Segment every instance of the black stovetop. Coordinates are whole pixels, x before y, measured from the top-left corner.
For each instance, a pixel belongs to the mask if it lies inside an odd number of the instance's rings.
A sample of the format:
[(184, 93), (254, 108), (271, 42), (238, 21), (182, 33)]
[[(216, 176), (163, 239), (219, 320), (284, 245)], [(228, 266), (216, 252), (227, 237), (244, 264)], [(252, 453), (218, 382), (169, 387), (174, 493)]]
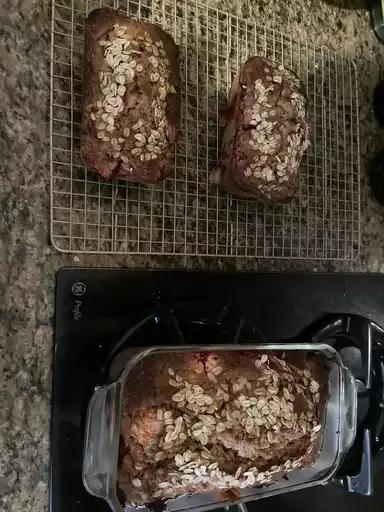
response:
[(108, 269), (67, 269), (60, 270), (57, 279), (52, 419), (51, 474), (50, 512), (108, 512), (109, 508), (103, 501), (89, 495), (83, 487), (81, 476), (84, 423), (87, 404), (96, 386), (102, 384), (100, 371), (115, 344), (130, 326), (134, 325), (149, 312), (176, 303), (203, 303), (227, 307), (231, 311), (241, 311), (248, 317), (268, 341), (300, 339), (306, 328), (324, 316), (334, 313), (344, 313), (361, 315), (384, 327), (384, 275), (259, 273), (218, 273)]

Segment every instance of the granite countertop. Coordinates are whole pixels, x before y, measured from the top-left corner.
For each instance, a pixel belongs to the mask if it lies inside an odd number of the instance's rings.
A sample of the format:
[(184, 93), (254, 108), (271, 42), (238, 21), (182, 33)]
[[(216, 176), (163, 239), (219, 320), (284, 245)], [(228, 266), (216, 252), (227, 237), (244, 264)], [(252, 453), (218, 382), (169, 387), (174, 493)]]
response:
[(223, 269), (325, 270), (336, 271), (384, 271), (384, 246), (383, 241), (384, 209), (373, 201), (367, 186), (366, 167), (370, 157), (384, 146), (383, 133), (376, 127), (371, 107), (372, 91), (384, 67), (384, 49), (375, 38), (369, 26), (369, 18), (363, 9), (350, 7), (356, 2), (345, 2), (347, 9), (320, 0), (243, 0), (207, 1), (214, 7), (218, 6), (242, 17), (253, 19), (291, 34), (295, 38), (330, 47), (356, 59), (359, 71), (360, 128), (362, 163), (362, 250), (360, 259), (349, 264), (324, 262), (297, 262), (187, 259), (119, 256), (76, 256), (58, 253), (49, 245), (49, 135), (50, 5), (44, 0), (5, 0), (0, 15), (2, 37), (1, 58), (0, 96), (2, 105), (0, 129), (0, 145), (3, 164), (0, 176), (0, 201), (2, 213), (0, 225), (0, 283), (1, 305), (0, 334), (1, 348), (0, 373), (3, 377), (0, 440), (0, 509), (6, 511), (40, 512), (47, 509), (48, 497), (49, 437), (51, 379), (52, 324), (54, 301), (54, 281), (56, 270), (65, 265), (98, 266), (157, 267)]

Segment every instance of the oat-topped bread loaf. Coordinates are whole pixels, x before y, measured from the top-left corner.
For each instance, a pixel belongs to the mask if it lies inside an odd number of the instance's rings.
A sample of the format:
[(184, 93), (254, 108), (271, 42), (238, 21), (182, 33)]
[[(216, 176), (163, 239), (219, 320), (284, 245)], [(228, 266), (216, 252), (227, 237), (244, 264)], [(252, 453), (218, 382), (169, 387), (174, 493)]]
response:
[(218, 166), (211, 174), (211, 182), (221, 185), (226, 191), (240, 196), (249, 197), (271, 203), (287, 203), (294, 197), (298, 187), (300, 161), (307, 146), (308, 127), (305, 118), (306, 101), (304, 87), (296, 75), (283, 66), (262, 57), (253, 57), (247, 60), (236, 77), (230, 91), (227, 108), (223, 115), (225, 123), (221, 156)]
[(314, 462), (321, 447), (325, 405), (328, 397), (328, 369), (325, 356), (294, 353), (239, 351), (223, 352), (179, 353), (152, 355), (141, 361), (128, 378), (124, 398), (124, 414), (122, 422), (118, 484), (128, 503), (141, 504), (193, 492), (209, 492), (233, 490), (265, 484), (282, 477), (293, 469), (308, 467)]
[(109, 8), (101, 8), (91, 12), (86, 21), (81, 146), (81, 155), (88, 168), (106, 178), (117, 178), (153, 184), (164, 179), (173, 163), (174, 150), (180, 127), (180, 77), (178, 48), (171, 37), (159, 27), (152, 24), (133, 20)]

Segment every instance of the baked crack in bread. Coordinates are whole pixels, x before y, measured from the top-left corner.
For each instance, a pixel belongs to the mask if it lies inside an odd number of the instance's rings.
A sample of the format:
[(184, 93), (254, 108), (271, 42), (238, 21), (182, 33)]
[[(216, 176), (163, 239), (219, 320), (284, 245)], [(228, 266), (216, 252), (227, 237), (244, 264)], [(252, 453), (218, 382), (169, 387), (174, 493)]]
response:
[(212, 183), (218, 184), (228, 192), (240, 196), (253, 198), (269, 203), (286, 203), (292, 200), (297, 190), (299, 181), (299, 167), (303, 153), (308, 145), (308, 127), (305, 119), (306, 111), (306, 102), (304, 86), (293, 72), (263, 57), (252, 57), (246, 61), (233, 83), (229, 95), (227, 108), (223, 115), (225, 123), (221, 155), (217, 168), (212, 171), (210, 179)]
[(310, 467), (316, 459), (322, 442), (325, 405), (328, 397), (328, 368), (325, 356), (296, 352), (287, 352), (223, 351), (224, 352), (178, 353), (152, 355), (141, 361), (128, 377), (124, 394), (124, 410), (122, 423), (118, 485), (128, 503), (140, 505), (159, 499), (166, 499), (186, 493), (231, 491), (237, 494), (239, 489), (267, 484), (298, 468)]
[(178, 48), (171, 37), (159, 27), (150, 23), (135, 21), (109, 8), (101, 8), (91, 12), (86, 21), (85, 34), (85, 54), (83, 92), (83, 107), (81, 131), (81, 154), (86, 167), (106, 178), (117, 178), (146, 183), (155, 183), (164, 179), (173, 164), (174, 150), (180, 127), (180, 77)]

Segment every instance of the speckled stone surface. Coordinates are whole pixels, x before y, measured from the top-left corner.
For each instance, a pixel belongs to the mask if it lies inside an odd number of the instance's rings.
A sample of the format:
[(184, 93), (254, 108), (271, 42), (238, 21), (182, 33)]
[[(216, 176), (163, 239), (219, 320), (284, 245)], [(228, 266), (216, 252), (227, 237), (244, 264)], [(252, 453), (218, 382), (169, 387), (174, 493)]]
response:
[(366, 167), (370, 157), (384, 146), (383, 132), (376, 127), (371, 107), (372, 90), (384, 67), (384, 47), (377, 42), (369, 26), (369, 19), (364, 10), (353, 8), (344, 9), (323, 1), (253, 0), (209, 0), (210, 4), (247, 18), (257, 18), (259, 22), (285, 31), (300, 39), (327, 46), (355, 58), (359, 69), (359, 94), (361, 109), (362, 191), (362, 228), (363, 238), (361, 259), (349, 264), (265, 261), (228, 261), (224, 260), (143, 258), (104, 256), (74, 256), (56, 253), (49, 245), (49, 68), (50, 42), (50, 4), (43, 0), (4, 0), (0, 9), (0, 97), (1, 101), (0, 144), (2, 162), (0, 176), (0, 308), (0, 381), (1, 385), (0, 432), (0, 511), (40, 512), (47, 509), (48, 497), (49, 435), (51, 377), (52, 324), (54, 301), (54, 280), (56, 271), (64, 265), (109, 266), (226, 269), (325, 270), (384, 271), (384, 208), (376, 204), (371, 198), (366, 179)]

